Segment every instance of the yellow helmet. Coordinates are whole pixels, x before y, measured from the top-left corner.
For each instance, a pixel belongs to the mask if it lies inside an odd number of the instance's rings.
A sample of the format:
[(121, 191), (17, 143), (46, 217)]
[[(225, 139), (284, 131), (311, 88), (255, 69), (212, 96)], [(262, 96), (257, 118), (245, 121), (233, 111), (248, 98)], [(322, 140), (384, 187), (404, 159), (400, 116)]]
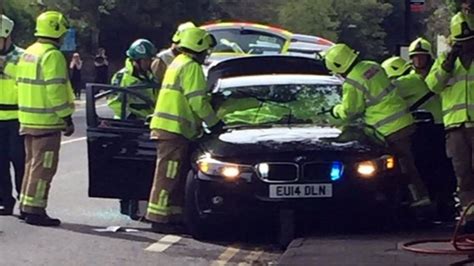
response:
[(450, 27), (450, 31), (452, 39), (455, 41), (465, 41), (474, 38), (474, 33), (473, 29), (470, 28), (468, 23), (463, 13), (459, 12), (451, 19)]
[(10, 35), (13, 30), (14, 26), (14, 22), (11, 19), (4, 15), (1, 15), (0, 26), (0, 37), (5, 38), (6, 38)]
[(382, 64), (382, 66), (384, 69), (387, 75), (390, 79), (395, 78), (397, 78), (401, 76), (412, 67), (410, 65), (406, 60), (398, 56), (394, 56), (385, 60)]
[(327, 50), (324, 55), (325, 61), (326, 66), (331, 72), (341, 74), (346, 73), (350, 67), (355, 61), (359, 54), (359, 52), (357, 52), (345, 44), (336, 44)]
[(36, 22), (36, 28), (35, 37), (46, 37), (53, 38), (57, 39), (63, 36), (67, 31), (69, 27), (69, 23), (67, 19), (59, 12), (55, 11), (48, 11), (39, 15)]
[(175, 43), (179, 43), (180, 39), (180, 34), (185, 30), (190, 28), (194, 28), (196, 27), (194, 23), (192, 22), (187, 22), (179, 25), (176, 32), (175, 33), (172, 38), (172, 42)]
[(180, 35), (180, 41), (178, 45), (179, 48), (185, 48), (194, 52), (199, 53), (203, 52), (215, 46), (216, 45), (216, 41), (213, 35), (207, 32), (206, 30), (195, 27), (196, 28), (190, 28), (183, 31)]
[(420, 54), (424, 54), (429, 55), (432, 57), (433, 57), (433, 53), (432, 46), (430, 42), (423, 38), (420, 37), (418, 38), (410, 44), (409, 49), (409, 55), (410, 57), (414, 55)]

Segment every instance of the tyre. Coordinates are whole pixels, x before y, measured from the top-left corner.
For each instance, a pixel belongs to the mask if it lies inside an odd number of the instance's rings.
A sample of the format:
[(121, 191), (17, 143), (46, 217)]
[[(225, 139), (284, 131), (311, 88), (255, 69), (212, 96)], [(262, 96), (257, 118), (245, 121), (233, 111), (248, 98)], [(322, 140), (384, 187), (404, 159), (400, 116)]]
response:
[(184, 217), (185, 223), (189, 232), (193, 237), (193, 238), (201, 240), (208, 239), (211, 237), (212, 227), (207, 217), (200, 212), (198, 200), (199, 186), (198, 181), (195, 177), (195, 173), (191, 170), (188, 174), (186, 179), (185, 192)]

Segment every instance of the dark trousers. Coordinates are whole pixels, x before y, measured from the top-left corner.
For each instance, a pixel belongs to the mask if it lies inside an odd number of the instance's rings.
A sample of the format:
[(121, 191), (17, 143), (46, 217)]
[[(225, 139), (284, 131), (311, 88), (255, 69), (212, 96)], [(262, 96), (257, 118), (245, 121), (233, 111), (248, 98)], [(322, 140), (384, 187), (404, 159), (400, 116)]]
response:
[(426, 184), (431, 198), (437, 203), (439, 215), (452, 215), (449, 213), (454, 213), (454, 201), (453, 194), (456, 189), (456, 179), (451, 161), (447, 156), (446, 151), (446, 142), (444, 126), (441, 124), (419, 124), (413, 141), (415, 158), (416, 164), (423, 179)]
[(12, 164), (14, 169), (15, 187), (18, 195), (20, 195), (21, 186), (24, 173), (25, 159), (24, 139), (19, 134), (19, 122), (15, 119), (10, 121), (0, 121), (0, 204), (7, 207), (12, 207), (15, 203), (15, 198), (13, 195), (13, 189), (12, 180), (10, 172), (10, 165)]

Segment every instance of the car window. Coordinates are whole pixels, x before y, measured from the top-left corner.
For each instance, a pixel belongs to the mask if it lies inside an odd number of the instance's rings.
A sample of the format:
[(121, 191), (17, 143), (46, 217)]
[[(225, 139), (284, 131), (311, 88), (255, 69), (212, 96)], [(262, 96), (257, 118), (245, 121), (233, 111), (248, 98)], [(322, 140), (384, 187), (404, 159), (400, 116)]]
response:
[(227, 53), (225, 52), (234, 53), (259, 54), (277, 54), (281, 53), (286, 40), (280, 36), (269, 33), (254, 30), (228, 29), (223, 29), (219, 30), (212, 30), (210, 31), (215, 37), (217, 41), (217, 45), (212, 52)]
[(338, 85), (320, 84), (279, 84), (275, 85), (264, 85), (240, 87), (221, 89), (215, 97), (219, 117), (223, 119), (226, 124), (231, 125), (288, 124), (288, 123), (309, 124), (316, 124), (325, 125), (330, 123), (332, 119), (330, 115), (321, 113), (322, 110), (327, 110), (341, 101), (341, 87)]
[(95, 107), (95, 116), (98, 120), (99, 124), (106, 125), (111, 125), (114, 121), (121, 122), (133, 122), (133, 124), (145, 124), (147, 117), (153, 114), (157, 91), (144, 85), (143, 86), (139, 85), (132, 87), (124, 88), (107, 85), (102, 85), (98, 86), (94, 86), (95, 93), (93, 103)]

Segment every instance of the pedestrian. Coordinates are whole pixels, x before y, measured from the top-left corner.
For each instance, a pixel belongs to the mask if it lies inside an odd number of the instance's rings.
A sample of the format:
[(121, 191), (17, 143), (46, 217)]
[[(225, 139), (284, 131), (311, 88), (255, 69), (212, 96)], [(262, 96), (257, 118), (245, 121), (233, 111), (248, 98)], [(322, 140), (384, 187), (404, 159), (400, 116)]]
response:
[(14, 45), (11, 35), (14, 27), (14, 22), (5, 15), (1, 15), (0, 22), (0, 152), (0, 215), (12, 215), (16, 200), (13, 194), (13, 188), (10, 170), (10, 164), (13, 164), (14, 172), (15, 187), (19, 197), (24, 171), (25, 158), (24, 149), (24, 142), (23, 137), (19, 135), (18, 106), (18, 93), (15, 84), (15, 79), (18, 60), (25, 50)]
[(96, 55), (94, 59), (95, 73), (95, 78), (94, 82), (100, 84), (107, 84), (109, 83), (108, 76), (108, 70), (109, 64), (108, 59), (106, 55), (106, 50), (103, 48), (99, 48)]
[(179, 53), (178, 45), (181, 32), (187, 29), (196, 27), (194, 23), (190, 22), (187, 22), (179, 25), (177, 30), (172, 38), (172, 42), (171, 47), (158, 53), (155, 60), (153, 62), (151, 68), (157, 82), (161, 84), (165, 74), (167, 68), (180, 52)]
[(71, 61), (69, 66), (70, 72), (70, 78), (76, 99), (76, 100), (80, 100), (81, 96), (81, 85), (82, 87), (81, 71), (83, 63), (83, 61), (82, 61), (79, 53), (74, 53)]
[[(418, 38), (410, 45), (409, 52), (410, 57), (413, 63), (411, 64), (400, 57), (393, 57), (386, 60), (382, 65), (397, 88), (397, 92), (405, 101), (416, 118), (418, 117), (420, 112), (431, 116), (430, 122), (424, 117), (417, 119), (417, 130), (413, 137), (413, 151), (417, 168), (427, 187), (431, 198), (435, 204), (437, 211), (437, 219), (443, 221), (452, 221), (455, 217), (455, 204), (453, 196), (456, 186), (454, 174), (450, 160), (446, 157), (444, 130), (442, 119), (441, 101), (439, 97), (430, 91), (423, 76), (429, 73), (433, 61), (432, 56), (431, 44), (426, 39)], [(395, 69), (399, 69), (398, 73)]]
[[(474, 94), (471, 92), (474, 87), (474, 30), (470, 28), (465, 18), (465, 14), (460, 12), (451, 19), (450, 28), (451, 38), (453, 42), (451, 50), (437, 58), (429, 74), (426, 79), (428, 86), (432, 92), (439, 94), (442, 100), (443, 120), (446, 133), (446, 151), (449, 158), (451, 158), (457, 178), (458, 194), (461, 204), (465, 209), (474, 199), (474, 159), (472, 155), (474, 151)], [(463, 228), (469, 233), (474, 233), (474, 208), (467, 215), (467, 221)]]
[(168, 225), (179, 223), (182, 218), (182, 210), (184, 195), (184, 184), (189, 166), (189, 146), (191, 141), (200, 137), (202, 133), (202, 125), (203, 121), (212, 131), (219, 131), (223, 126), (223, 122), (218, 119), (210, 104), (210, 100), (206, 91), (206, 80), (202, 68), (209, 49), (215, 46), (215, 40), (213, 36), (201, 28), (190, 28), (183, 31), (180, 35), (180, 40), (178, 46), (181, 52), (167, 69), (159, 94), (155, 112), (150, 127), (152, 131), (151, 138), (158, 140), (157, 147), (157, 161), (153, 185), (150, 195), (146, 217), (152, 224), (152, 230), (159, 232), (166, 232)]
[[(156, 49), (153, 43), (145, 39), (138, 39), (132, 43), (126, 53), (127, 57), (123, 68), (113, 75), (111, 84), (120, 87), (127, 87), (135, 85), (146, 84), (151, 88), (137, 90), (137, 92), (154, 104), (157, 97), (157, 90), (155, 86), (153, 75), (151, 72), (151, 63), (156, 53)], [(114, 112), (116, 119), (121, 119), (146, 120), (147, 116), (153, 114), (153, 107), (148, 105), (141, 99), (131, 94), (127, 96), (126, 108), (122, 110), (123, 98), (124, 100), (123, 93), (113, 93), (108, 99), (108, 105)], [(124, 114), (121, 113), (125, 110)]]
[(398, 94), (380, 65), (371, 61), (363, 61), (358, 59), (358, 53), (345, 44), (336, 44), (325, 53), (325, 64), (329, 70), (344, 77), (342, 103), (333, 107), (331, 112), (334, 118), (348, 120), (361, 116), (365, 123), (375, 129), (384, 139), (400, 163), (402, 173), (408, 177), (408, 186), (412, 200), (411, 207), (425, 207), (431, 205), (430, 199), (427, 190), (418, 173), (411, 150), (411, 137), (415, 130), (414, 120), (409, 112), (406, 104)]
[(16, 81), (18, 88), (20, 132), (25, 138), (26, 162), (25, 175), (20, 198), (20, 218), (25, 220), (28, 224), (44, 226), (60, 226), (60, 220), (49, 217), (46, 210), (51, 182), (57, 170), (61, 137), (61, 130), (65, 136), (71, 136), (74, 131), (74, 125), (71, 117), (74, 111), (74, 97), (68, 76), (68, 66), (65, 58), (59, 49), (61, 41), (69, 26), (67, 19), (61, 13), (54, 11), (48, 11), (39, 15), (36, 22), (36, 33), (37, 41), (27, 49), (19, 61)]

